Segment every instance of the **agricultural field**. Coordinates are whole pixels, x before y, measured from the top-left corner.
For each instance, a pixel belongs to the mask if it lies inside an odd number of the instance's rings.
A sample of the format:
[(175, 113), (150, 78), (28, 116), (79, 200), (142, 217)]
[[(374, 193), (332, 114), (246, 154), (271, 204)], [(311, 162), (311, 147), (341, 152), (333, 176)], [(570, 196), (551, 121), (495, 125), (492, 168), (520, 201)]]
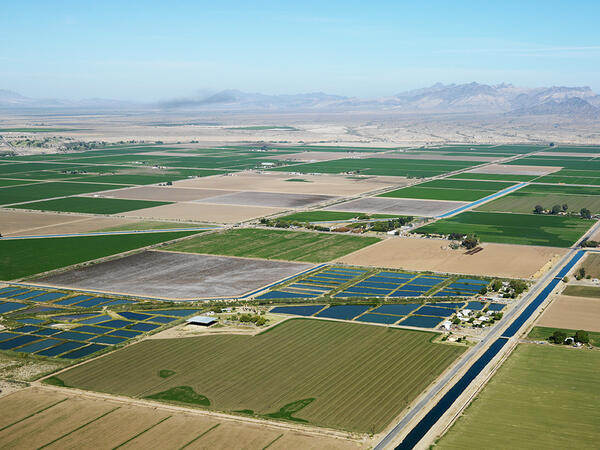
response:
[(408, 198), (459, 201), (475, 201), (493, 194), (498, 191), (511, 187), (515, 183), (495, 181), (465, 180), (444, 179), (442, 180), (436, 180), (382, 194), (378, 197)]
[(296, 164), (284, 167), (280, 167), (270, 170), (298, 173), (358, 173), (364, 175), (397, 176), (397, 177), (420, 178), (430, 177), (482, 164), (478, 162), (467, 161), (431, 160), (407, 159), (372, 158), (364, 158), (362, 159), (344, 159), (320, 162), (300, 164)]
[[(534, 326), (527, 336), (528, 339), (538, 341), (546, 341), (552, 336), (555, 331), (560, 331), (564, 332), (568, 336), (575, 336), (576, 331), (581, 328), (573, 329), (559, 328), (538, 326)], [(600, 347), (600, 332), (593, 332), (586, 330), (584, 331), (588, 331), (590, 342), (594, 347)]]
[[(180, 339), (157, 339), (144, 341), (60, 374), (59, 380), (67, 386), (137, 397), (149, 398), (217, 410), (367, 433), (380, 431), (453, 361), (464, 351), (464, 347), (431, 343), (434, 334), (366, 325), (308, 319), (292, 319), (256, 336), (227, 335)], [(176, 372), (165, 380), (158, 375), (163, 368)], [(223, 389), (223, 373), (227, 373), (227, 388)], [(389, 379), (402, 379), (403, 383), (388, 383)], [(339, 408), (349, 402), (356, 406)], [(218, 359), (211, 358), (216, 354), (220, 355)]]
[(436, 448), (451, 449), (480, 448), (483, 442), (486, 448), (495, 449), (520, 448), (537, 449), (560, 448), (588, 448), (600, 439), (600, 430), (597, 425), (600, 420), (600, 393), (597, 388), (600, 378), (600, 374), (597, 369), (600, 365), (600, 353), (550, 346), (520, 344), (517, 348), (448, 432), (437, 443)]
[[(95, 291), (107, 291), (132, 295), (156, 297), (167, 299), (184, 299), (237, 296), (308, 269), (313, 265), (308, 264), (214, 256), (157, 251), (147, 251), (117, 259), (35, 279), (35, 283), (56, 286), (62, 286)], [(109, 286), (105, 280), (111, 280)]]
[(489, 243), (484, 243), (480, 245), (483, 250), (474, 254), (467, 254), (465, 250), (454, 250), (448, 247), (448, 241), (436, 239), (425, 239), (401, 237), (392, 239), (386, 239), (376, 244), (339, 258), (338, 262), (346, 264), (397, 269), (423, 271), (430, 271), (442, 273), (456, 273), (468, 275), (496, 276), (510, 278), (536, 278), (544, 267), (552, 261), (557, 261), (559, 257), (565, 254), (566, 250), (554, 247), (529, 246)]
[(10, 187), (0, 189), (0, 205), (28, 202), (50, 198), (68, 196), (94, 192), (118, 188), (119, 186), (107, 184), (103, 184), (67, 182), (48, 182)]
[(468, 211), (418, 228), (414, 233), (423, 234), (439, 234), (446, 235), (452, 233), (475, 234), (484, 242), (561, 247), (571, 247), (595, 222), (576, 217), (521, 214), (510, 214), (490, 212), (472, 212)]
[(242, 442), (248, 450), (260, 450), (266, 447), (273, 449), (283, 449), (293, 447), (335, 450), (356, 449), (362, 447), (355, 441), (300, 431), (285, 430), (262, 424), (244, 424), (236, 421), (196, 414), (153, 406), (128, 405), (122, 402), (78, 395), (65, 391), (58, 392), (45, 388), (28, 388), (0, 398), (0, 407), (13, 413), (5, 416), (5, 421), (0, 423), (0, 446), (7, 448), (57, 447), (66, 448), (84, 445), (97, 446), (100, 441), (107, 447), (128, 449), (158, 447), (197, 448), (230, 448)]
[(168, 246), (163, 250), (184, 252), (282, 260), (311, 262), (316, 263), (329, 261), (380, 241), (377, 237), (365, 237), (308, 232), (295, 232), (279, 230), (249, 229), (237, 229), (193, 238)]
[(584, 297), (579, 297), (564, 295), (559, 295), (551, 303), (536, 322), (536, 326), (546, 327), (572, 329), (582, 329), (588, 331), (600, 332), (600, 303), (597, 299)]
[(22, 209), (45, 211), (68, 212), (95, 214), (113, 214), (153, 207), (165, 205), (169, 203), (155, 201), (129, 200), (87, 197), (67, 197), (58, 199), (16, 205), (15, 208)]
[(459, 202), (435, 200), (408, 199), (398, 198), (367, 197), (361, 198), (340, 203), (324, 208), (330, 211), (357, 211), (370, 214), (386, 214), (415, 216), (432, 217), (449, 212), (455, 209), (469, 204), (465, 202)]
[(476, 180), (495, 181), (518, 182), (526, 182), (534, 180), (539, 177), (536, 175), (529, 175), (507, 174), (491, 174), (481, 173), (463, 172), (463, 173), (452, 175), (446, 178), (449, 180), (459, 179), (464, 180)]
[(563, 290), (563, 294), (566, 295), (580, 297), (586, 297), (591, 298), (600, 299), (600, 287), (595, 286), (575, 285), (569, 285)]
[(42, 238), (11, 240), (0, 240), (0, 279), (5, 280), (17, 279), (52, 270), (120, 253), (168, 241), (197, 233), (198, 232), (160, 232), (154, 233), (100, 236), (67, 237), (59, 238)]
[(579, 186), (548, 185), (536, 184), (531, 184), (514, 192), (485, 204), (478, 207), (478, 211), (510, 212), (517, 213), (532, 213), (537, 204), (548, 210), (549, 210), (555, 205), (561, 205), (566, 204), (568, 207), (567, 211), (572, 212), (579, 213), (582, 208), (588, 208), (593, 214), (600, 212), (600, 188)]
[(600, 278), (600, 254), (596, 253), (588, 253), (584, 261), (581, 266), (584, 270), (587, 278), (588, 274), (592, 278)]

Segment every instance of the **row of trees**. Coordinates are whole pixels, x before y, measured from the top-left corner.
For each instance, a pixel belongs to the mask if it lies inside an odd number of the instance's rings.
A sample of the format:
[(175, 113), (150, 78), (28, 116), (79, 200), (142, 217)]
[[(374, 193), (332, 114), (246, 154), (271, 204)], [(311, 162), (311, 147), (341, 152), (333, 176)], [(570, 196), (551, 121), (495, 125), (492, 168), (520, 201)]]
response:
[(450, 233), (448, 237), (452, 240), (456, 241), (460, 241), (460, 245), (468, 249), (472, 249), (479, 245), (480, 241), (479, 237), (473, 234), (454, 233)]
[[(560, 330), (556, 330), (549, 338), (550, 341), (556, 344), (568, 344), (567, 336), (566, 332)], [(573, 338), (574, 341), (584, 344), (589, 344), (589, 333), (583, 330), (577, 330)]]

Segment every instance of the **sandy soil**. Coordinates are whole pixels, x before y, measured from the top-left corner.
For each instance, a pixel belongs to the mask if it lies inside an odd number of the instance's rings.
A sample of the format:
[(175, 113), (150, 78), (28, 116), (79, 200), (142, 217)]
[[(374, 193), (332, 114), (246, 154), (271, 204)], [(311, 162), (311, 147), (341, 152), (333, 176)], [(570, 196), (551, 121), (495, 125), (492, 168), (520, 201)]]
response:
[(438, 272), (518, 278), (529, 278), (540, 275), (541, 269), (548, 265), (550, 261), (565, 254), (566, 249), (547, 247), (498, 244), (486, 243), (480, 245), (484, 250), (473, 255), (465, 255), (465, 250), (453, 250), (448, 247), (448, 241), (432, 239), (393, 237), (343, 257), (337, 261), (348, 264), (422, 271), (428, 270)]
[[(232, 175), (222, 175), (184, 180), (174, 182), (173, 186), (178, 187), (212, 189), (222, 189), (236, 191), (253, 191), (310, 194), (324, 194), (338, 196), (349, 196), (394, 186), (400, 187), (408, 184), (408, 180), (401, 177), (367, 177), (356, 179), (338, 175), (293, 175), (275, 172), (254, 173), (250, 171)], [(287, 179), (302, 179), (306, 182), (291, 182)]]
[(19, 236), (38, 235), (61, 234), (90, 232), (102, 230), (106, 228), (119, 226), (137, 222), (137, 220), (115, 217), (98, 217), (74, 216), (63, 215), (69, 217), (75, 220), (60, 224), (34, 228), (27, 228), (23, 230), (11, 233), (6, 233), (5, 236)]
[(244, 206), (218, 205), (207, 205), (195, 203), (176, 203), (133, 211), (123, 214), (123, 216), (146, 219), (155, 219), (178, 220), (190, 222), (231, 223), (235, 223), (265, 216), (272, 215), (286, 210), (279, 208)]
[(591, 236), (590, 240), (600, 241), (600, 229), (597, 231)]
[(461, 202), (430, 200), (408, 199), (401, 199), (381, 197), (371, 197), (369, 198), (362, 198), (338, 204), (325, 208), (325, 210), (372, 213), (384, 213), (415, 216), (432, 217), (448, 212), (467, 204), (467, 202)]
[(600, 332), (600, 300), (591, 298), (567, 296), (565, 295), (559, 295), (554, 299), (550, 305), (543, 313), (536, 323), (537, 326), (562, 328)]
[(547, 156), (551, 157), (555, 156), (568, 157), (579, 157), (592, 158), (592, 157), (596, 158), (600, 156), (600, 153), (579, 153), (559, 152), (539, 152), (541, 153), (537, 153), (537, 155), (542, 156)]
[(470, 173), (495, 174), (504, 174), (527, 175), (543, 175), (556, 172), (562, 169), (562, 167), (546, 167), (538, 166), (516, 165), (503, 165), (494, 164), (471, 170)]
[(82, 216), (74, 216), (62, 214), (34, 212), (20, 211), (16, 210), (0, 209), (0, 223), (2, 228), (0, 231), (4, 235), (8, 235), (29, 230), (70, 222), (81, 220)]
[(231, 191), (204, 189), (191, 189), (171, 187), (149, 186), (141, 186), (132, 188), (122, 189), (111, 191), (105, 191), (93, 196), (110, 198), (127, 199), (176, 202), (187, 201), (192, 201), (222, 195), (235, 192)]
[(243, 418), (235, 419), (200, 411), (194, 412), (179, 407), (141, 401), (129, 402), (103, 394), (89, 394), (49, 388), (36, 387), (25, 389), (0, 398), (0, 407), (4, 412), (0, 418), (0, 426), (7, 427), (0, 431), (0, 448), (36, 448), (44, 446), (51, 448), (88, 448), (109, 449), (124, 444), (124, 448), (181, 448), (189, 444), (188, 448), (245, 449), (260, 450), (272, 443), (275, 448), (330, 449), (364, 448), (360, 443), (320, 432), (295, 430), (293, 425), (273, 425), (255, 422), (243, 422)]
[[(203, 297), (236, 296), (272, 283), (310, 268), (312, 264), (295, 263), (206, 255), (158, 251), (146, 251), (118, 259), (88, 266), (35, 280), (36, 282), (55, 286), (72, 287), (88, 290), (176, 299), (189, 299)], [(111, 280), (108, 286), (106, 280)]]
[(305, 152), (295, 153), (278, 156), (271, 156), (264, 159), (271, 159), (283, 161), (313, 162), (334, 160), (350, 158), (363, 158), (373, 155), (370, 153), (348, 152), (349, 153), (341, 152), (324, 152), (317, 151), (313, 152)]
[(226, 194), (199, 200), (198, 203), (252, 206), (290, 208), (300, 208), (338, 199), (340, 198), (328, 195), (306, 194), (298, 194), (248, 191), (246, 192), (239, 192)]

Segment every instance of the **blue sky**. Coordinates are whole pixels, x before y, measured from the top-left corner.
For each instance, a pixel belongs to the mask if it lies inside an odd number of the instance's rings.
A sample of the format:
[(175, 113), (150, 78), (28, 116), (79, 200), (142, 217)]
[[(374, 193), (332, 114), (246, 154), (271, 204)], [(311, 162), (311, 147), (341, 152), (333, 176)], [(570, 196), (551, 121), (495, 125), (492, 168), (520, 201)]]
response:
[(439, 82), (510, 82), (520, 86), (588, 85), (600, 92), (600, 2), (596, 1), (408, 1), (219, 1), (22, 1), (3, 1), (0, 17), (0, 89), (10, 89), (32, 97), (101, 97), (152, 101), (229, 88), (274, 94), (322, 91), (335, 94), (366, 97), (386, 95)]

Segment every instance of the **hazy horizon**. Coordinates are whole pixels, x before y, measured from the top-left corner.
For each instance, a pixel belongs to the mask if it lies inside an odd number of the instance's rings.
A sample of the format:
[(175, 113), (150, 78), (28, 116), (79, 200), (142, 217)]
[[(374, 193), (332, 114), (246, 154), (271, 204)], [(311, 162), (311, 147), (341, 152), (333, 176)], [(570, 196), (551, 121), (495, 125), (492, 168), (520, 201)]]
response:
[(97, 97), (150, 102), (232, 89), (269, 94), (289, 94), (317, 92), (354, 97), (371, 98), (432, 85), (437, 82), (462, 84), (474, 81), (486, 84), (510, 83), (524, 88), (556, 85), (585, 86), (600, 91), (600, 34), (595, 24), (600, 8), (598, 2), (578, 2), (577, 8), (565, 9), (562, 2), (503, 2), (501, 6), (469, 1), (449, 4), (439, 1), (429, 2), (426, 6), (393, 2), (376, 2), (366, 14), (363, 2), (305, 2), (301, 5), (288, 5), (277, 2), (261, 2), (250, 5), (235, 1), (217, 5), (201, 2), (130, 2), (126, 5), (111, 1), (94, 4), (64, 1), (50, 3), (33, 1), (4, 5), (5, 23), (0, 27), (1, 57), (0, 87), (29, 97), (78, 99)]

